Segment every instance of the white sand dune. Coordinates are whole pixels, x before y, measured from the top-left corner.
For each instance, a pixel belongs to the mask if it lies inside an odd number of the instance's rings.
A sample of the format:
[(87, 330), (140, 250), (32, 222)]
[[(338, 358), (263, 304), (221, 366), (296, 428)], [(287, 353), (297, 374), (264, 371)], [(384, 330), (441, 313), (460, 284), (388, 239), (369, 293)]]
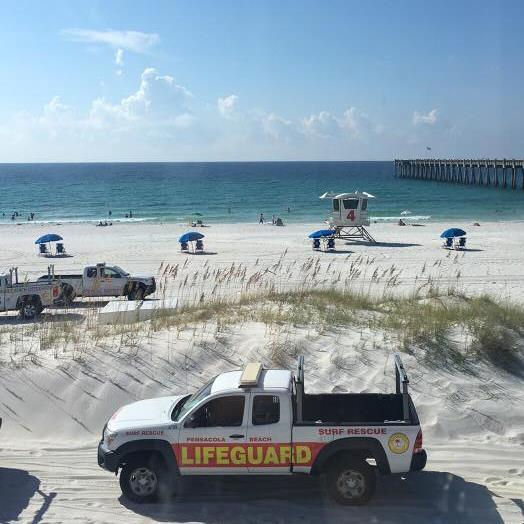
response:
[[(269, 362), (273, 345), (293, 344), (293, 352), (306, 354), (306, 390), (389, 391), (393, 388), (392, 352), (396, 349), (384, 333), (348, 328), (319, 332), (313, 327), (288, 327), (279, 331), (256, 321), (218, 328), (210, 322), (179, 330), (132, 334), (127, 338), (87, 345), (74, 355), (70, 350), (42, 349), (38, 339), (11, 313), (0, 317), (0, 413), (5, 421), (0, 433), (0, 522), (182, 522), (227, 523), (262, 522), (495, 523), (523, 523), (524, 517), (524, 376), (521, 369), (505, 370), (479, 363), (473, 372), (434, 368), (416, 353), (403, 357), (411, 379), (411, 391), (419, 412), (429, 455), (427, 470), (417, 474), (382, 478), (373, 503), (363, 508), (340, 508), (325, 499), (314, 479), (266, 479), (190, 480), (179, 498), (170, 505), (132, 505), (121, 498), (116, 477), (98, 468), (95, 449), (104, 423), (120, 405), (139, 399), (194, 390), (211, 376), (257, 358)], [(391, 292), (411, 292), (429, 276), (441, 287), (453, 286), (469, 294), (487, 293), (524, 302), (524, 230), (521, 223), (487, 224), (475, 228), (455, 223), (403, 228), (384, 223), (372, 228), (373, 236), (383, 243), (376, 246), (338, 244), (341, 254), (313, 253), (305, 237), (316, 225), (294, 225), (283, 228), (253, 225), (221, 225), (205, 229), (207, 249), (214, 255), (198, 256), (179, 254), (176, 238), (186, 227), (160, 224), (120, 225), (105, 229), (86, 225), (56, 226), (73, 258), (55, 260), (57, 268), (79, 269), (86, 264), (106, 260), (133, 271), (158, 273), (160, 266), (178, 266), (176, 278), (164, 278), (159, 293), (177, 294), (188, 302), (215, 295), (236, 297), (240, 292), (296, 288), (303, 285), (348, 286), (347, 274), (359, 256), (361, 273), (349, 281), (354, 290), (381, 292), (385, 284), (373, 281), (374, 270), (399, 272)], [(17, 265), (31, 276), (43, 271), (48, 261), (37, 257), (32, 242), (44, 229), (35, 225), (1, 227), (4, 248), (0, 253), (0, 266)], [(449, 224), (470, 230), (469, 251), (462, 253), (441, 250), (438, 235)], [(66, 319), (91, 325), (95, 318), (89, 302), (67, 311), (51, 310), (43, 315), (44, 323)], [(257, 283), (246, 289), (250, 275), (260, 273)], [(320, 265), (319, 271), (310, 270), (308, 264)]]

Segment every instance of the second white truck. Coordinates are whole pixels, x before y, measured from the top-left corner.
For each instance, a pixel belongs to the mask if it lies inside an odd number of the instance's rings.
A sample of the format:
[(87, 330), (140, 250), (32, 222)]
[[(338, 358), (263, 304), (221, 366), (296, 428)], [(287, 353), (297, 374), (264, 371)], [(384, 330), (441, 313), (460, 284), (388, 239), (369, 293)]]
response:
[(304, 388), (303, 358), (299, 362), (297, 376), (286, 370), (266, 370), (259, 364), (248, 364), (245, 369), (221, 374), (193, 394), (149, 399), (133, 403), (119, 409), (105, 425), (98, 449), (98, 462), (101, 467), (120, 474), (120, 486), (125, 496), (136, 502), (145, 502), (168, 497), (175, 491), (181, 479), (188, 475), (282, 475), (305, 474), (324, 476), (328, 492), (337, 503), (348, 505), (363, 504), (371, 498), (375, 490), (376, 474), (406, 473), (423, 469), (426, 463), (426, 453), (423, 448), (422, 433), (415, 407), (408, 393), (408, 379), (400, 357), (395, 355), (396, 391), (390, 394), (305, 394)]
[(8, 273), (0, 276), (0, 311), (9, 311), (18, 310), (23, 318), (28, 319), (33, 319), (41, 313), (43, 309), (56, 303), (60, 300), (61, 289), (59, 284), (55, 279), (52, 265), (48, 270), (48, 274), (34, 282), (29, 281), (19, 282), (18, 273), (18, 268), (11, 268)]
[[(54, 276), (60, 281), (62, 292), (62, 300), (67, 306), (77, 297), (82, 297), (127, 296), (129, 300), (141, 300), (156, 291), (156, 279), (151, 275), (142, 276), (132, 275), (118, 266), (111, 266), (101, 263), (94, 265), (85, 267), (82, 274), (60, 274)], [(38, 281), (44, 280), (48, 277), (44, 275)]]

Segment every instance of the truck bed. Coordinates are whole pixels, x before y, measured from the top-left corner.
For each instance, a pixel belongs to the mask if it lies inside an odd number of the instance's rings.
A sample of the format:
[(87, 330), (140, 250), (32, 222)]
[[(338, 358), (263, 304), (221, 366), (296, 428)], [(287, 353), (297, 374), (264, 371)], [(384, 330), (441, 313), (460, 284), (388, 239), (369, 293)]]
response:
[[(372, 393), (354, 394), (304, 394), (303, 401), (303, 424), (328, 425), (361, 424), (382, 424), (395, 421), (403, 421), (403, 400), (401, 394), (376, 394)], [(413, 406), (410, 400), (411, 423), (417, 422)]]

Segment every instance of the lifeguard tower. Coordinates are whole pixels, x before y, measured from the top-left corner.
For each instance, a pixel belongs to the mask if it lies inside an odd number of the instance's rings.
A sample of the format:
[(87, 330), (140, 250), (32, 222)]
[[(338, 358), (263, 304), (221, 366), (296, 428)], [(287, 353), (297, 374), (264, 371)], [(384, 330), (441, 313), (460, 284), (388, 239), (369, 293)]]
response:
[(335, 230), (334, 237), (342, 239), (362, 239), (372, 243), (376, 243), (374, 239), (366, 229), (365, 226), (369, 226), (370, 223), (367, 212), (368, 200), (375, 197), (369, 193), (356, 191), (352, 193), (343, 193), (337, 194), (327, 192), (320, 196), (320, 199), (330, 199), (332, 203), (332, 214), (329, 220), (329, 224), (330, 228)]

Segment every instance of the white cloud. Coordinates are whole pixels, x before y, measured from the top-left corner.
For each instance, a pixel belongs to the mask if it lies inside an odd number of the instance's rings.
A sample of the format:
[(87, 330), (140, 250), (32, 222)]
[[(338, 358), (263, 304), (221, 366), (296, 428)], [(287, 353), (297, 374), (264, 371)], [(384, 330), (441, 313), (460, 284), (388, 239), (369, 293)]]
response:
[(115, 53), (115, 64), (121, 67), (125, 64), (124, 63), (123, 57), (124, 51), (122, 48), (118, 48)]
[(137, 53), (148, 53), (160, 40), (158, 33), (145, 33), (137, 31), (99, 30), (92, 30), (71, 28), (63, 30), (62, 35), (68, 39), (73, 41), (108, 45), (114, 48), (118, 49), (131, 51)]
[(341, 126), (339, 120), (330, 113), (326, 111), (322, 111), (317, 115), (312, 115), (305, 119), (304, 118), (303, 124), (306, 132), (309, 136), (318, 137), (329, 137), (338, 133)]
[[(118, 120), (130, 122), (146, 118), (160, 120), (166, 119), (173, 115), (178, 116), (183, 113), (187, 115), (187, 104), (194, 96), (184, 87), (177, 84), (172, 76), (166, 75), (159, 75), (155, 68), (146, 68), (141, 75), (139, 87), (137, 91), (122, 99), (117, 104), (112, 104), (103, 98), (95, 99), (91, 104), (90, 117), (98, 128), (105, 123), (112, 125)], [(185, 122), (187, 123), (187, 116)]]
[(302, 121), (305, 134), (311, 138), (319, 138), (328, 139), (340, 137), (352, 138), (356, 138), (361, 136), (363, 132), (371, 128), (369, 118), (355, 107), (351, 107), (339, 115), (334, 115), (329, 112), (325, 111), (310, 116)]
[(438, 115), (438, 109), (434, 108), (426, 114), (420, 113), (416, 111), (414, 112), (412, 120), (413, 125), (416, 126), (420, 124), (434, 125), (437, 121)]
[(268, 137), (273, 141), (291, 142), (297, 139), (301, 132), (298, 125), (293, 122), (273, 113), (271, 113), (262, 117), (261, 121), (264, 133)]
[(231, 117), (235, 110), (238, 100), (238, 96), (233, 94), (226, 97), (218, 98), (217, 102), (217, 106), (218, 110), (223, 117)]
[[(22, 112), (0, 122), (0, 160), (49, 161), (132, 160), (303, 159), (337, 159), (360, 155), (380, 127), (354, 106), (339, 112), (322, 111), (303, 118), (292, 118), (273, 112), (253, 109), (242, 111), (239, 107), (239, 97), (233, 94), (215, 99), (217, 105), (196, 98), (172, 76), (162, 74), (154, 68), (145, 68), (137, 81), (136, 87), (117, 99), (99, 96), (93, 97), (86, 107), (73, 107), (57, 95), (36, 113)], [(115, 53), (120, 47), (115, 50), (114, 59), (124, 59), (124, 55)]]

